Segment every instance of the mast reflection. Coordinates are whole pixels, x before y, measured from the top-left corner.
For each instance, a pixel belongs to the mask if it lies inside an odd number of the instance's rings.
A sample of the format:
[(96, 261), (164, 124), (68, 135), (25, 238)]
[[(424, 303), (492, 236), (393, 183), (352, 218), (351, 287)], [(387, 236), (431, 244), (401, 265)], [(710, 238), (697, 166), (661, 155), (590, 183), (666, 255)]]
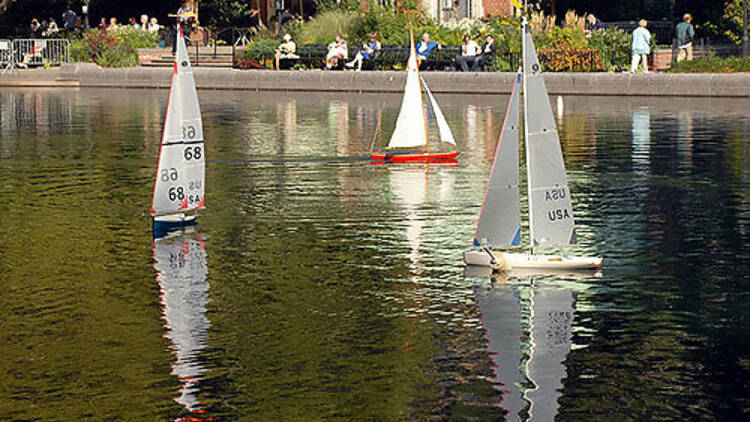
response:
[[(491, 276), (492, 284), (475, 286), (476, 299), (481, 311), (481, 320), (486, 330), (489, 350), (495, 374), (490, 380), (502, 395), (502, 407), (506, 412), (506, 421), (553, 421), (559, 410), (558, 400), (562, 394), (563, 382), (567, 375), (567, 370), (563, 363), (572, 347), (572, 328), (576, 306), (576, 292), (561, 285), (538, 285), (535, 279), (536, 275), (513, 272), (509, 274), (490, 274), (489, 268), (467, 267), (467, 276)], [(597, 276), (597, 272), (584, 272), (569, 275), (585, 277)]]
[(205, 370), (201, 364), (200, 353), (206, 346), (206, 337), (210, 324), (206, 316), (206, 306), (209, 301), (208, 293), (209, 287), (206, 277), (208, 273), (205, 236), (198, 233), (183, 233), (172, 237), (156, 239), (153, 244), (154, 267), (157, 271), (157, 279), (160, 289), (160, 301), (166, 330), (165, 337), (171, 341), (170, 349), (175, 356), (171, 373), (178, 378), (181, 384), (180, 393), (174, 400), (183, 406), (189, 412), (189, 416), (178, 418), (177, 421), (201, 421), (212, 420), (200, 406), (197, 397), (201, 375)]

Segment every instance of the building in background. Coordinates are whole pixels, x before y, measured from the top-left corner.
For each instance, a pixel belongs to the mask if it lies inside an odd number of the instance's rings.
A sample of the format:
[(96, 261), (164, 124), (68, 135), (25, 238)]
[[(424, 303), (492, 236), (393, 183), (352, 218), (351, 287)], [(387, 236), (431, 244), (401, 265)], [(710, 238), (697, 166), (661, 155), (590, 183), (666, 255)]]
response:
[(428, 16), (437, 20), (443, 22), (455, 19), (458, 20), (465, 18), (475, 18), (484, 17), (492, 15), (509, 15), (513, 13), (513, 9), (511, 0), (419, 0)]

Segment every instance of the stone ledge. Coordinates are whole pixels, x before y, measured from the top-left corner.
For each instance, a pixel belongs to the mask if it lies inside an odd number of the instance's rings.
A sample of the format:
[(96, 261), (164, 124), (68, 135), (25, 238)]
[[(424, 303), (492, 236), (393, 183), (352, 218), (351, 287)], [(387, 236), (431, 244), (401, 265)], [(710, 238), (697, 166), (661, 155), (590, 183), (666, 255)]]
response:
[[(658, 73), (642, 74), (616, 73), (546, 73), (545, 78), (549, 93), (554, 95), (651, 96), (717, 97), (750, 97), (750, 73), (720, 74), (672, 74)], [(402, 91), (405, 78), (404, 72), (385, 71), (365, 72), (320, 71), (314, 70), (300, 71), (239, 70), (233, 69), (196, 67), (194, 73), (198, 89), (269, 91), (306, 91), (396, 93)], [(172, 70), (168, 68), (135, 68), (103, 69), (92, 63), (64, 64), (58, 69), (21, 70), (0, 74), (0, 86), (79, 87), (148, 88), (169, 88)], [(424, 72), (423, 76), (433, 92), (460, 94), (508, 94), (512, 86), (515, 73)]]

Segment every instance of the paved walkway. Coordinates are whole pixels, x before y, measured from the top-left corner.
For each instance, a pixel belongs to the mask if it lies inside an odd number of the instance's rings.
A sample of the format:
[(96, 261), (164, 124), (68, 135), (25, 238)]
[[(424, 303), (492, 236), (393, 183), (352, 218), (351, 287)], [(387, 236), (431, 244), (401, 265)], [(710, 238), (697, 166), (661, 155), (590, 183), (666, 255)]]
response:
[[(546, 73), (545, 77), (549, 93), (553, 95), (657, 96), (740, 97), (750, 97), (750, 73), (720, 74), (675, 74), (657, 73), (632, 75), (628, 73)], [(390, 71), (286, 71), (242, 70), (215, 68), (194, 68), (196, 83), (199, 89), (267, 91), (289, 90), (294, 91), (363, 92), (402, 92), (406, 73)], [(128, 88), (169, 88), (171, 69), (138, 67), (134, 68), (104, 69), (89, 63), (77, 63), (51, 69), (21, 70), (0, 74), (0, 86), (53, 87), (73, 87), (90, 88), (105, 87)], [(472, 94), (507, 94), (511, 90), (514, 73), (424, 72), (423, 76), (433, 91), (437, 93)]]

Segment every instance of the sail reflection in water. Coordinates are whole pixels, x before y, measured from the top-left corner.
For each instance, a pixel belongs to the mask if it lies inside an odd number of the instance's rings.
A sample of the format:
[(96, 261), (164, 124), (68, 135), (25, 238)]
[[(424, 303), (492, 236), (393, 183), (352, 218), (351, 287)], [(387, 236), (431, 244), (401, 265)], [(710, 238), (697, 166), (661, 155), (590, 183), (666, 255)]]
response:
[[(160, 289), (160, 302), (163, 308), (162, 314), (167, 331), (165, 335), (172, 343), (171, 348), (175, 356), (175, 360), (172, 365), (172, 375), (177, 376), (182, 384), (179, 396), (174, 399), (193, 414), (202, 414), (206, 413), (200, 408), (197, 398), (201, 376), (205, 369), (201, 365), (199, 354), (206, 345), (206, 334), (211, 324), (206, 316), (206, 306), (209, 300), (208, 295), (209, 285), (206, 280), (208, 269), (204, 235), (192, 233), (169, 238), (155, 240), (153, 247), (154, 267), (157, 271), (157, 279)], [(201, 420), (210, 420), (210, 418), (201, 418)]]
[(507, 421), (553, 421), (559, 409), (558, 399), (562, 394), (562, 382), (567, 374), (563, 362), (571, 349), (573, 320), (576, 301), (574, 291), (560, 286), (536, 285), (534, 279), (520, 278), (521, 282), (494, 279), (492, 286), (476, 286), (477, 301), (482, 313), (482, 322), (486, 330), (489, 349), (495, 372), (492, 380), (503, 395), (502, 406), (507, 412)]

